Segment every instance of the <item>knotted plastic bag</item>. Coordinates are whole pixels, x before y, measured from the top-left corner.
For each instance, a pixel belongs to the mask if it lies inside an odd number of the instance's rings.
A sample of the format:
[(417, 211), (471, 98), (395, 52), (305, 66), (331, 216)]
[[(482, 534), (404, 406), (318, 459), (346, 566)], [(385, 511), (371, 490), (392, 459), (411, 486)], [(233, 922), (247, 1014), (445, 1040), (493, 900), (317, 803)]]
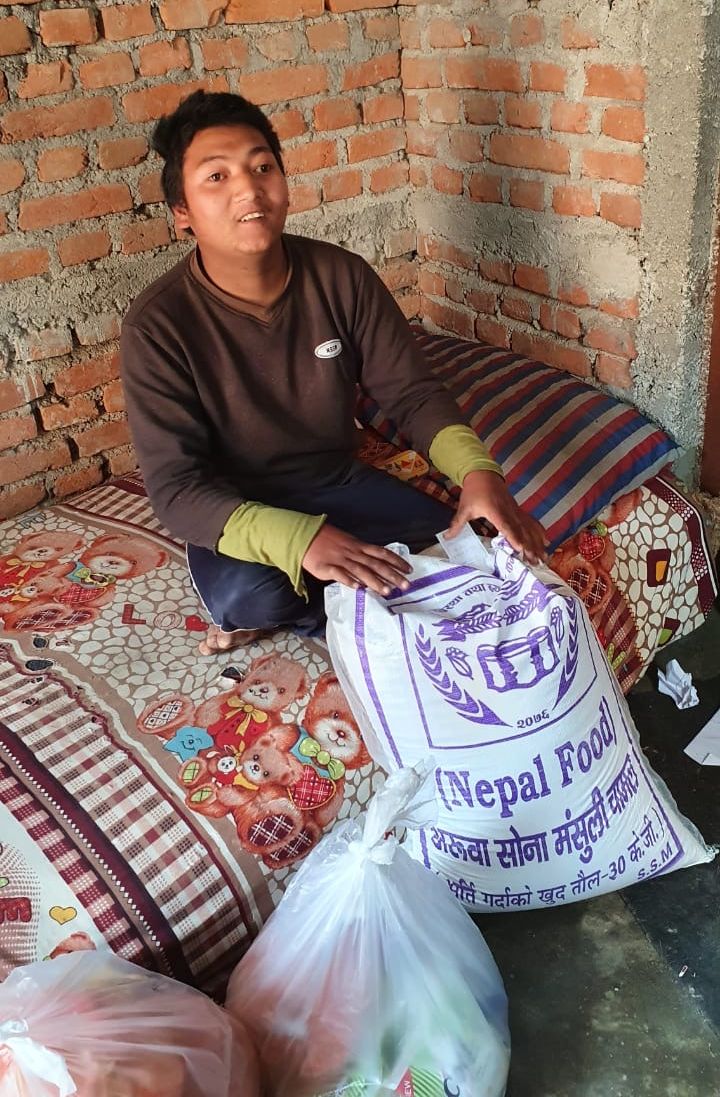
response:
[(326, 836), (301, 866), (275, 912), (231, 977), (226, 1008), (248, 1028), (258, 1049), (268, 1097), (390, 1097), (502, 1097), (509, 1063), (507, 1002), (499, 972), (476, 926), (441, 880), (410, 858), (389, 830), (416, 827), (431, 823), (435, 810), (430, 764), (396, 772), (370, 803), (367, 814), (345, 823)]
[(70, 954), (18, 968), (0, 985), (0, 1097), (209, 1097), (260, 1097), (256, 1056), (240, 1025), (201, 992), (123, 960), (109, 952), (86, 952)]

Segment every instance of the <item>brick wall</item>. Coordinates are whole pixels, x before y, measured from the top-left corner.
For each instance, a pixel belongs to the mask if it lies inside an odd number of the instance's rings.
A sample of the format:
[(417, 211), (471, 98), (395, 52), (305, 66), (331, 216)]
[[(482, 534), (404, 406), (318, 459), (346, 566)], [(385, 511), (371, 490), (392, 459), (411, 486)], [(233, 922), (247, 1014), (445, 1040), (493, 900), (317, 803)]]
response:
[(290, 230), (340, 242), (364, 254), (378, 269), (408, 315), (417, 315), (415, 235), (407, 216), (409, 190), (399, 69), (399, 26), (394, 0), (173, 0), (116, 4), (27, 2), (12, 6), (0, 0), (0, 138), (0, 486), (0, 517), (20, 512), (46, 499), (59, 499), (134, 466), (118, 376), (117, 341), (121, 316), (137, 292), (181, 257), (188, 245), (176, 240), (160, 194), (158, 160), (147, 148), (151, 125), (193, 88), (239, 91), (267, 109), (283, 143), (291, 188)]

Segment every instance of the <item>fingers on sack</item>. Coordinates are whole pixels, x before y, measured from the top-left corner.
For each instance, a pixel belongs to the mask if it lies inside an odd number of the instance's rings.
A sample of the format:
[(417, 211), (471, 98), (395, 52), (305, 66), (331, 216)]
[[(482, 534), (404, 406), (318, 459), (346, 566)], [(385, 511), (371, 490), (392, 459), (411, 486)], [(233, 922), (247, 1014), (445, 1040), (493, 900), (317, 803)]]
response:
[(375, 560), (384, 562), (394, 571), (407, 574), (411, 572), (412, 566), (408, 561), (396, 553), (381, 546), (369, 545), (363, 545), (363, 555), (371, 557)]

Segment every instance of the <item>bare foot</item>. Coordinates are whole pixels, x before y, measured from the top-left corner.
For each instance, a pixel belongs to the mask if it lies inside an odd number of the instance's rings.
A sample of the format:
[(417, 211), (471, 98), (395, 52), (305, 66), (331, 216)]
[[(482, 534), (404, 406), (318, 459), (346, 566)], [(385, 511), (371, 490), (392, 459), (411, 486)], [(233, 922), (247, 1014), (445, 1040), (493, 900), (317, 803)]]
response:
[(227, 632), (223, 631), (217, 626), (210, 624), (205, 639), (199, 643), (199, 653), (206, 656), (223, 653), (248, 644), (266, 635), (268, 631), (259, 629), (249, 630), (238, 630)]

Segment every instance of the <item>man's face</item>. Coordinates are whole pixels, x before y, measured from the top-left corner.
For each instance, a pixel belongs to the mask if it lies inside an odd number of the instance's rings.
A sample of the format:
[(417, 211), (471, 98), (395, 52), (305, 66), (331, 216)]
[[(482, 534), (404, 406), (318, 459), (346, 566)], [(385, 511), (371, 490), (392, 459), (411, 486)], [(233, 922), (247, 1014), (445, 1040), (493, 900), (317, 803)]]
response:
[(261, 255), (269, 251), (279, 240), (284, 227), (288, 206), (288, 189), (286, 180), (266, 140), (260, 132), (249, 126), (231, 125), (209, 128), (196, 134), (185, 153), (183, 165), (184, 203), (173, 209), (179, 229), (191, 228), (204, 258), (228, 258), (241, 255)]

